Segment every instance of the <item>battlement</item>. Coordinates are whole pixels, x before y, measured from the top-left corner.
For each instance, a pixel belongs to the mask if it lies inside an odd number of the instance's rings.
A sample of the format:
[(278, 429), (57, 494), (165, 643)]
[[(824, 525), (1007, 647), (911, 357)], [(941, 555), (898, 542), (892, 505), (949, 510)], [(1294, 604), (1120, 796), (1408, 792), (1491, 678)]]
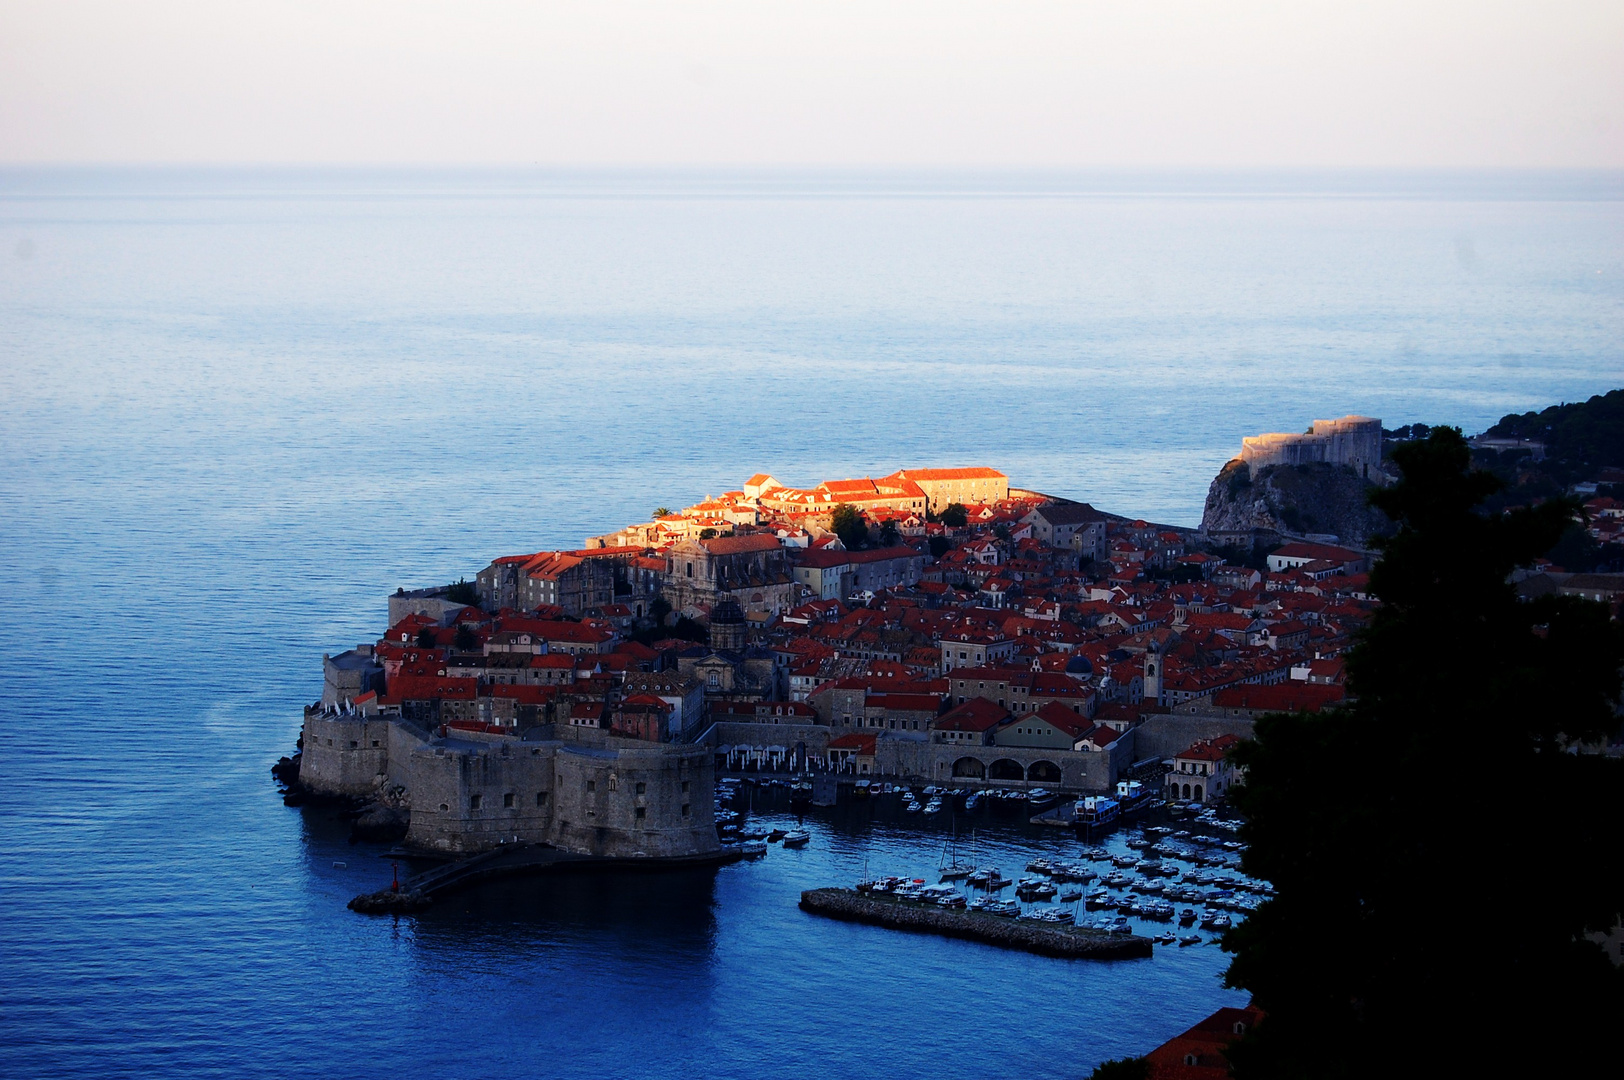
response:
[(1309, 433), (1269, 433), (1244, 438), (1239, 458), (1255, 470), (1274, 465), (1297, 465), (1320, 463), (1348, 466), (1368, 478), (1373, 469), (1379, 471), (1382, 457), (1382, 421), (1376, 418), (1351, 415), (1335, 420), (1315, 420)]

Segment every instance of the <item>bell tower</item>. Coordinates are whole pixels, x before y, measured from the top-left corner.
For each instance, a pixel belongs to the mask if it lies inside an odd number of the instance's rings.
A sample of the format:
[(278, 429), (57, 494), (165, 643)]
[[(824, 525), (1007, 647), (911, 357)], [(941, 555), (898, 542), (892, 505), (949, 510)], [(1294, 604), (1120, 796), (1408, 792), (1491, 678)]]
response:
[(1163, 662), (1160, 653), (1161, 647), (1153, 638), (1147, 645), (1143, 665), (1143, 698), (1146, 703), (1161, 704), (1161, 683)]

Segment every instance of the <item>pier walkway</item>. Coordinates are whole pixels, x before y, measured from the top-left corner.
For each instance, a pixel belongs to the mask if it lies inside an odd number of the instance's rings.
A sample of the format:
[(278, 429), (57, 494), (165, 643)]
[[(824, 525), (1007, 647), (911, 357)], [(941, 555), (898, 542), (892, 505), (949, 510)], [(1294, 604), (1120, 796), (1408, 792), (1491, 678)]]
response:
[(978, 912), (955, 911), (924, 904), (870, 897), (849, 889), (825, 888), (803, 891), (799, 905), (803, 910), (830, 918), (915, 932), (932, 933), (1062, 958), (1121, 959), (1150, 958), (1154, 947), (1148, 938), (1130, 935), (1113, 935), (1086, 928), (1044, 925)]

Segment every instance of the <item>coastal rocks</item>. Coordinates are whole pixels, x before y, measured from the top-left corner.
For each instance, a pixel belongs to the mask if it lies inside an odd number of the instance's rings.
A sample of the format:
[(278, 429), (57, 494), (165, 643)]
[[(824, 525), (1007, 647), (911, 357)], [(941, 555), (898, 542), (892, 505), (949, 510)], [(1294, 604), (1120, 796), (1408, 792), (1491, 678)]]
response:
[(1248, 464), (1236, 458), (1225, 465), (1209, 487), (1200, 531), (1218, 540), (1248, 534), (1267, 540), (1278, 536), (1332, 535), (1340, 543), (1362, 548), (1392, 529), (1390, 520), (1368, 504), (1368, 494), (1375, 486), (1349, 467), (1323, 463), (1266, 466), (1254, 473)]
[(831, 918), (909, 931), (960, 938), (1062, 958), (1119, 959), (1145, 958), (1153, 955), (1152, 941), (1138, 936), (1111, 936), (1087, 930), (1033, 925), (999, 917), (868, 898), (850, 890), (827, 888), (803, 891), (799, 905), (802, 910)]
[(406, 838), (410, 822), (410, 810), (377, 802), (362, 809), (352, 822), (351, 843), (363, 842), (396, 843)]
[(386, 889), (373, 893), (360, 895), (352, 899), (347, 906), (350, 910), (365, 914), (408, 914), (423, 910), (433, 902), (430, 898), (415, 890), (410, 891)]

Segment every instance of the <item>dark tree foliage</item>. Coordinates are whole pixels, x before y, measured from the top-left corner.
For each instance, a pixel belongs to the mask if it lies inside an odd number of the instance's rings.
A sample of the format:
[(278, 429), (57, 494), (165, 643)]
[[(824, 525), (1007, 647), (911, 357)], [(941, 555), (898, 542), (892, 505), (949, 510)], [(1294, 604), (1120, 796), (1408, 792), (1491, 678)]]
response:
[(936, 559), (940, 559), (952, 546), (951, 541), (945, 537), (939, 536), (929, 538), (928, 545), (931, 556)]
[(831, 516), (833, 529), (847, 550), (856, 551), (868, 542), (868, 528), (860, 512), (848, 504), (842, 504), (834, 509)]
[(1104, 1061), (1097, 1066), (1089, 1076), (1089, 1080), (1146, 1080), (1149, 1076), (1149, 1062), (1144, 1058), (1125, 1058)]
[(1493, 436), (1532, 439), (1544, 442), (1551, 457), (1561, 460), (1598, 466), (1624, 465), (1624, 388), (1593, 397), (1582, 403), (1567, 403), (1550, 407), (1540, 412), (1508, 415), (1486, 433)]
[(417, 636), (417, 643), (420, 648), (430, 649), (435, 647), (436, 641), (434, 630), (432, 627), (424, 627), (419, 632)]
[(956, 502), (948, 505), (943, 511), (940, 518), (942, 524), (950, 528), (960, 528), (966, 526), (968, 518), (966, 508), (961, 504)]
[(460, 652), (470, 652), (479, 648), (480, 642), (477, 634), (466, 624), (459, 624), (454, 635), (454, 648)]
[(1618, 858), (1619, 807), (1624, 805), (1624, 761), (1574, 749), (1579, 742), (1604, 739), (1614, 727), (1624, 642), (1602, 606), (1566, 597), (1519, 602), (1506, 577), (1552, 546), (1567, 525), (1573, 504), (1557, 502), (1507, 515), (1484, 516), (1475, 509), (1499, 481), (1472, 468), (1459, 430), (1439, 428), (1393, 452), (1404, 478), (1372, 500), (1400, 526), (1370, 577), (1382, 604), (1348, 660), (1350, 706), (1326, 714), (1268, 716), (1234, 756), (1248, 771), (1234, 798), (1247, 816), (1245, 870), (1273, 882), (1278, 894), (1226, 937), (1229, 985), (1249, 990), (1269, 1017), (1231, 1053), (1237, 1077), (1577, 1075), (1624, 1030), (1624, 977), (1583, 934), (1613, 926), (1624, 909), (1624, 861)]
[(448, 587), (446, 593), (446, 598), (452, 602), (477, 607), (479, 600), (475, 584), (459, 577), (459, 580)]
[(678, 619), (676, 623), (670, 630), (668, 637), (690, 640), (700, 643), (708, 642), (710, 636), (707, 629), (703, 624), (685, 616)]

